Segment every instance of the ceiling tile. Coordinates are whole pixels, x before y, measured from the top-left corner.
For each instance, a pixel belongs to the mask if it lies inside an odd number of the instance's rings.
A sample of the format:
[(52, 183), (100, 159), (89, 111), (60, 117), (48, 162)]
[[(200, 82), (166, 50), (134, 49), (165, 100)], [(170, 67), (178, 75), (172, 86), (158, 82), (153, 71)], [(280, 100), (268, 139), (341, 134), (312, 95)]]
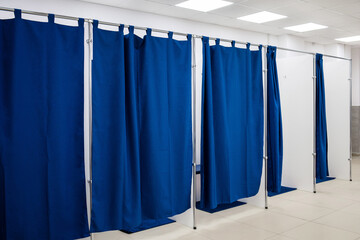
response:
[(359, 1), (357, 0), (301, 0), (299, 1), (310, 3), (321, 6), (327, 8), (332, 8), (340, 6), (344, 4), (345, 3), (353, 3)]
[(241, 3), (241, 5), (254, 8), (261, 10), (271, 11), (272, 9), (281, 8), (279, 7), (289, 6), (293, 4), (294, 2), (294, 0), (253, 0), (249, 0), (249, 1)]
[(222, 8), (212, 11), (211, 12), (211, 13), (229, 17), (232, 18), (236, 18), (258, 12), (258, 10), (254, 8), (238, 5), (234, 4), (236, 5), (232, 5)]
[(146, 0), (146, 1), (159, 3), (167, 5), (171, 5), (173, 6), (177, 4), (186, 1), (184, 0)]

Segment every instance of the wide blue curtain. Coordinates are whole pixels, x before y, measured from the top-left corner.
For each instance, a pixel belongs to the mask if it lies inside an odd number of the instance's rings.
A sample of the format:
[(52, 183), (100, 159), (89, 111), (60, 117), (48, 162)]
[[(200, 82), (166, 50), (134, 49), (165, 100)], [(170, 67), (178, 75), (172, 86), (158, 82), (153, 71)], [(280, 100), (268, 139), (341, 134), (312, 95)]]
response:
[(278, 193), (281, 191), (282, 168), (283, 158), (283, 145), (282, 122), (281, 107), (278, 77), (276, 59), (276, 47), (268, 46), (267, 49), (267, 143), (268, 165), (268, 169), (267, 173), (268, 179), (268, 183), (267, 187), (268, 191)]
[(263, 93), (261, 48), (251, 52), (249, 43), (246, 49), (236, 48), (234, 41), (231, 48), (219, 45), (220, 40), (216, 40), (216, 45), (210, 46), (208, 37), (203, 37), (203, 84), (202, 115), (201, 163), (201, 207), (213, 209), (220, 204), (235, 202), (239, 199), (253, 196), (258, 193), (262, 174), (263, 156)]
[(84, 20), (80, 18), (78, 27), (72, 27), (54, 24), (54, 15), (49, 15), (49, 22), (35, 22), (21, 19), (21, 10), (15, 10), (15, 19), (0, 20), (0, 217), (1, 239), (16, 240), (36, 239), (40, 240), (57, 239), (62, 240), (82, 238), (89, 235), (86, 205), (84, 166), (83, 112), (84, 50)]
[(142, 39), (134, 34), (134, 27), (129, 27), (129, 34), (124, 35), (122, 25), (117, 32), (98, 29), (98, 22), (94, 20), (93, 73), (93, 146), (92, 151), (93, 155), (93, 198), (91, 231), (123, 230), (130, 231), (146, 224), (150, 221), (165, 218), (181, 213), (190, 208), (192, 152), (191, 89), (191, 39), (183, 41), (174, 40), (170, 32), (168, 38), (151, 37), (151, 29), (147, 29), (147, 35)]
[(326, 115), (325, 92), (324, 80), (323, 63), (323, 54), (316, 54), (316, 177), (321, 179), (325, 179), (329, 175), (328, 168), (328, 149), (327, 130)]

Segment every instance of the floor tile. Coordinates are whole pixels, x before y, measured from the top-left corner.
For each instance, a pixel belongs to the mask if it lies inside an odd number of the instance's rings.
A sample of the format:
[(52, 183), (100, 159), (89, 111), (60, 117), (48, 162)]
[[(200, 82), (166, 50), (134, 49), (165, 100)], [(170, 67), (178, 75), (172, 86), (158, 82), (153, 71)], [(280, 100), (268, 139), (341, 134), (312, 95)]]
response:
[(171, 240), (184, 239), (188, 239), (193, 236), (196, 232), (192, 229), (181, 224), (176, 222), (162, 226), (147, 230), (136, 233), (130, 234), (131, 239), (138, 240)]
[(306, 223), (306, 221), (300, 219), (273, 212), (268, 211), (268, 212), (261, 213), (251, 216), (243, 218), (239, 221), (257, 228), (261, 228), (261, 229), (276, 233), (281, 233)]
[(299, 227), (293, 229), (282, 234), (284, 235), (291, 238), (298, 240), (320, 240), (324, 239), (329, 240), (354, 240), (358, 238), (360, 236), (357, 234), (353, 233), (319, 224), (309, 222)]
[(248, 240), (246, 239), (257, 240), (263, 240), (270, 237), (275, 235), (274, 233), (253, 227), (248, 225), (233, 221), (233, 222), (222, 223), (211, 227), (199, 229), (198, 233), (207, 237), (213, 240), (219, 240), (217, 239), (226, 240), (241, 239)]
[(320, 223), (328, 226), (337, 228), (349, 231), (360, 234), (360, 214), (356, 214), (343, 211), (338, 211), (336, 212), (328, 215), (315, 220), (316, 223)]
[(293, 240), (293, 238), (290, 238), (283, 235), (275, 235), (275, 236), (265, 239), (268, 240)]
[(310, 221), (334, 212), (334, 210), (317, 206), (302, 203), (294, 201), (286, 200), (279, 200), (280, 204), (274, 204), (269, 207), (270, 211), (277, 212), (286, 215)]
[(96, 240), (131, 240), (130, 236), (129, 235), (119, 231), (109, 231), (108, 232), (98, 233), (94, 233), (92, 236), (94, 237), (91, 239)]

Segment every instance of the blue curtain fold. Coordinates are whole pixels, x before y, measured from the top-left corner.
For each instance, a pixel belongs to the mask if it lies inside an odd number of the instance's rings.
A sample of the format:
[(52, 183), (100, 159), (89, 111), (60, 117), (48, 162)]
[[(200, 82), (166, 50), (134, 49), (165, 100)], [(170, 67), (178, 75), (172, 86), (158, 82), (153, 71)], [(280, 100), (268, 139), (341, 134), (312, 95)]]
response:
[(15, 10), (15, 19), (0, 20), (0, 195), (0, 233), (3, 239), (18, 239), (61, 240), (82, 238), (89, 236), (86, 203), (84, 165), (83, 113), (84, 49), (84, 20), (80, 18), (78, 27), (71, 27), (54, 24), (54, 15), (49, 14), (49, 22), (35, 22), (21, 19), (21, 10)]
[(328, 168), (328, 149), (327, 130), (326, 115), (325, 92), (324, 80), (323, 63), (323, 54), (316, 54), (316, 177), (321, 179), (325, 179), (329, 175)]
[(276, 59), (276, 52), (277, 48), (272, 46), (268, 46), (267, 49), (267, 143), (268, 165), (268, 182), (267, 188), (269, 192), (279, 193), (281, 190), (282, 169), (283, 159), (283, 142), (282, 123), (281, 106), (278, 77)]
[(192, 152), (191, 91), (191, 40), (179, 41), (172, 39), (172, 33), (166, 38), (152, 37), (150, 28), (143, 39), (135, 35), (133, 27), (129, 26), (129, 34), (124, 35), (122, 25), (117, 32), (98, 29), (98, 21), (94, 21), (93, 72), (93, 144), (92, 148), (93, 166), (93, 191), (91, 231), (95, 232), (111, 230), (119, 230), (132, 231), (145, 225), (150, 221), (169, 217), (181, 213), (190, 208)]
[(208, 37), (203, 37), (203, 84), (202, 107), (201, 169), (201, 207), (211, 209), (215, 208), (220, 204), (235, 202), (239, 199), (253, 196), (258, 193), (262, 174), (263, 156), (263, 94), (261, 46), (258, 51), (251, 51), (249, 43), (246, 49), (236, 48), (233, 41), (232, 47), (219, 46), (220, 41), (216, 39), (216, 45), (210, 46)]

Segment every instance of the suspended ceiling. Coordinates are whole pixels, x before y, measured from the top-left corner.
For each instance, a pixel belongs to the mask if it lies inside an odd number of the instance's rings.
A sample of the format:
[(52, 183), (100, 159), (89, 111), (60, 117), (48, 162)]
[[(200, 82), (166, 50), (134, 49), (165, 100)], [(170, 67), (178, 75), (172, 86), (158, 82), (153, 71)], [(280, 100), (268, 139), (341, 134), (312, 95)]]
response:
[[(276, 35), (290, 34), (305, 38), (306, 41), (322, 44), (340, 43), (334, 38), (339, 38), (360, 35), (360, 0), (227, 0), (235, 3), (231, 5), (205, 13), (183, 8), (175, 7), (176, 4), (185, 0), (82, 0), (84, 1), (140, 11), (181, 18), (202, 22), (226, 26)], [(258, 12), (260, 11), (268, 11), (288, 16), (288, 18), (271, 22), (260, 24), (251, 23), (238, 20), (238, 17)], [(328, 26), (327, 30), (325, 29), (301, 33), (292, 32), (283, 28), (289, 26), (306, 23), (311, 22)], [(360, 42), (348, 43), (354, 45), (360, 45)]]

